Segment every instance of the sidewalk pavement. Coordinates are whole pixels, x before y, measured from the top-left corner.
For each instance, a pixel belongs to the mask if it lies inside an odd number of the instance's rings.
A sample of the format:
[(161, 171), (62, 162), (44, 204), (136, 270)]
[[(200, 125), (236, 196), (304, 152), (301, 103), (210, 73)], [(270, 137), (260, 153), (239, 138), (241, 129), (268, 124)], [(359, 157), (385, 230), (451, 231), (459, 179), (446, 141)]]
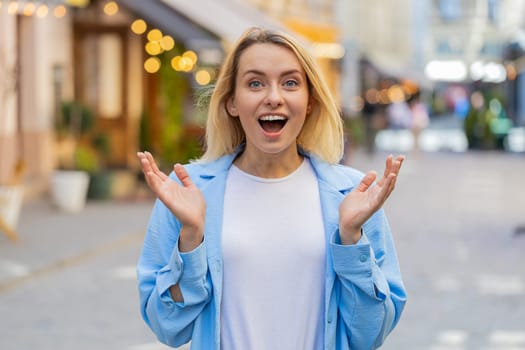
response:
[(17, 229), (19, 239), (14, 242), (9, 240), (4, 236), (0, 236), (0, 292), (13, 287), (24, 280), (53, 269), (64, 267), (97, 254), (142, 240), (143, 235), (153, 203), (153, 199), (146, 199), (138, 201), (89, 201), (83, 211), (76, 213), (68, 213), (62, 212), (55, 208), (47, 198), (38, 198), (24, 202)]
[[(524, 224), (525, 190), (523, 183), (525, 164), (523, 155), (497, 152), (437, 153), (418, 153), (408, 154), (394, 193), (385, 206), (395, 239), (404, 279), (409, 295), (409, 301), (401, 321), (383, 348), (387, 350), (474, 349), (525, 349), (525, 305), (522, 301), (525, 296), (525, 236), (517, 233)], [(90, 201), (83, 212), (76, 214), (59, 213), (46, 199), (25, 202), (18, 227), (19, 241), (14, 243), (0, 234), (0, 321), (0, 350), (34, 349), (45, 350), (73, 349), (150, 350), (169, 349), (157, 342), (140, 317), (135, 271), (144, 232), (153, 203), (152, 199), (126, 202), (115, 201), (105, 202)], [(364, 171), (373, 169), (381, 173), (386, 153), (378, 152), (371, 155), (356, 150), (349, 155), (350, 164)]]
[(27, 201), (23, 206), (17, 230), (19, 239), (14, 242), (0, 234), (0, 315), (0, 328), (4, 334), (0, 339), (0, 349), (6, 350), (31, 349), (47, 350), (68, 349), (87, 349), (158, 350), (167, 348), (156, 341), (152, 333), (143, 322), (140, 315), (135, 269), (148, 219), (153, 205), (152, 198), (133, 201), (88, 201), (86, 208), (78, 213), (64, 213), (57, 210), (46, 197)]

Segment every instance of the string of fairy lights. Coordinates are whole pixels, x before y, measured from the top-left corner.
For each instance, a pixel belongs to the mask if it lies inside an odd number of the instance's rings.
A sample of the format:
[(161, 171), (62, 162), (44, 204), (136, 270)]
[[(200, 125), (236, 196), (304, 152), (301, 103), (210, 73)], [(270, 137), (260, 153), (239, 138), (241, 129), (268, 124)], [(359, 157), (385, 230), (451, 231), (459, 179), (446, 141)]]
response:
[(0, 0), (0, 11), (6, 10), (9, 15), (22, 15), (30, 17), (33, 16), (39, 18), (44, 18), (51, 16), (58, 18), (63, 18), (67, 13), (69, 7), (78, 7), (80, 8), (85, 7), (89, 4), (89, 0), (43, 0), (39, 1), (27, 0)]
[[(142, 19), (136, 19), (131, 25), (132, 32), (138, 35), (145, 35), (147, 40), (144, 48), (149, 57), (145, 59), (144, 66), (145, 71), (152, 74), (157, 72), (161, 69), (162, 61), (158, 56), (165, 52), (172, 51), (175, 47), (175, 40), (169, 35), (163, 34), (161, 30), (156, 28), (149, 29), (147, 23)], [(199, 85), (208, 85), (214, 77), (214, 71), (197, 67), (198, 56), (193, 50), (188, 50), (171, 58), (170, 62), (171, 68), (178, 72), (184, 72), (188, 73), (193, 72), (195, 80)]]
[[(30, 17), (43, 18), (51, 16), (57, 18), (61, 18), (65, 17), (71, 7), (83, 8), (89, 5), (90, 0), (55, 0), (33, 1), (11, 0), (0, 0), (0, 11), (6, 11), (10, 15), (21, 15)], [(137, 35), (144, 35), (147, 40), (144, 49), (148, 56), (143, 63), (144, 70), (148, 73), (153, 74), (158, 72), (161, 68), (162, 62), (158, 55), (175, 50), (175, 40), (169, 35), (164, 34), (160, 29), (152, 27), (143, 19), (135, 19), (130, 26), (131, 31)], [(170, 61), (171, 68), (177, 72), (192, 73), (197, 84), (202, 85), (208, 85), (215, 76), (215, 70), (206, 68), (198, 67), (198, 56), (193, 50), (188, 50), (184, 52), (173, 56)], [(103, 13), (107, 16), (115, 16), (120, 10), (117, 2), (113, 1), (108, 1), (103, 4), (102, 9)]]

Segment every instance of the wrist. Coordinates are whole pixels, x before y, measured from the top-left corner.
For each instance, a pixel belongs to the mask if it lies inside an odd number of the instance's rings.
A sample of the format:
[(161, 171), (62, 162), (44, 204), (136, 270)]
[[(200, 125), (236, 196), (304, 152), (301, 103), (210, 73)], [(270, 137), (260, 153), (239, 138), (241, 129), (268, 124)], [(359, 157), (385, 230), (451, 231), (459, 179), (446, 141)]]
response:
[(360, 227), (359, 229), (355, 229), (347, 230), (340, 229), (340, 240), (342, 245), (351, 245), (355, 244), (361, 239), (362, 235), (362, 230)]
[(201, 244), (203, 240), (203, 230), (199, 228), (183, 226), (181, 229), (179, 240), (179, 252), (188, 252), (193, 250)]

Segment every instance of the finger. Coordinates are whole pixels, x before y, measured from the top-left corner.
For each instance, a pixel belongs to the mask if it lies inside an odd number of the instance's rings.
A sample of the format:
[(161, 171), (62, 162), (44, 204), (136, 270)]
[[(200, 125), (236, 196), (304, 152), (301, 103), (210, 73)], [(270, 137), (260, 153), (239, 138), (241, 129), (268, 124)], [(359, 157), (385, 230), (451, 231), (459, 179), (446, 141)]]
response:
[(363, 178), (358, 185), (355, 190), (362, 192), (364, 192), (372, 185), (375, 180), (377, 176), (376, 172), (374, 171), (369, 171)]
[(383, 178), (384, 182), (382, 186), (380, 188), (379, 186), (380, 190), (381, 191), (377, 192), (377, 200), (380, 206), (387, 200), (389, 196), (393, 189), (392, 185), (395, 181), (396, 177), (396, 175), (392, 173), (387, 176), (387, 177)]
[(404, 156), (398, 156), (394, 162), (391, 173), (395, 175), (395, 177), (391, 182), (388, 187), (389, 187), (389, 194), (393, 191), (399, 174), (400, 169), (404, 160)]
[(184, 187), (189, 187), (193, 186), (193, 183), (186, 169), (180, 164), (175, 164), (174, 167), (174, 171), (176, 175), (179, 179)]
[(160, 187), (162, 183), (163, 179), (158, 173), (155, 173), (151, 166), (151, 162), (148, 158), (146, 152), (138, 152), (137, 155), (139, 159), (141, 164), (142, 170), (144, 174), (146, 182), (151, 189), (156, 193)]
[(141, 160), (142, 169), (144, 174), (144, 177), (149, 187), (154, 190), (160, 186), (160, 181), (161, 181), (158, 175), (157, 175), (153, 172), (147, 159), (145, 159), (145, 158)]
[(387, 177), (391, 174), (395, 174), (397, 176), (401, 167), (403, 161), (404, 161), (405, 157), (403, 156), (399, 156), (394, 160), (393, 161), (393, 156), (389, 156), (387, 159), (387, 163), (384, 174), (383, 178), (377, 183), (382, 186), (385, 185), (385, 181)]
[(168, 177), (168, 176), (161, 171), (160, 170), (158, 167), (156, 162), (153, 156), (150, 152), (146, 151), (144, 153), (148, 161), (152, 171), (163, 181)]
[(386, 177), (390, 174), (392, 166), (393, 159), (393, 155), (389, 155), (386, 159), (385, 170), (383, 176)]
[(378, 185), (383, 186), (385, 183), (385, 181), (389, 174), (392, 172), (394, 160), (393, 162), (393, 156), (392, 154), (388, 156), (387, 157), (385, 163), (385, 169), (383, 175), (383, 177), (378, 181)]
[(406, 158), (402, 155), (399, 155), (394, 162), (393, 171), (394, 173), (398, 174), (405, 159)]
[(389, 177), (393, 178), (390, 181), (388, 186), (386, 187), (388, 188), (387, 193), (387, 198), (392, 193), (395, 188), (396, 182), (398, 177), (396, 174), (392, 173)]
[(397, 180), (400, 169), (405, 158), (404, 156), (398, 156), (395, 162), (392, 174), (395, 175), (389, 186), (388, 196), (394, 190)]
[(157, 172), (155, 173), (160, 172), (160, 171), (153, 156), (149, 151), (144, 152), (146, 158), (150, 164), (152, 171)]
[(144, 174), (145, 174), (152, 171), (150, 164), (144, 152), (137, 152), (137, 157), (139, 158), (140, 164)]

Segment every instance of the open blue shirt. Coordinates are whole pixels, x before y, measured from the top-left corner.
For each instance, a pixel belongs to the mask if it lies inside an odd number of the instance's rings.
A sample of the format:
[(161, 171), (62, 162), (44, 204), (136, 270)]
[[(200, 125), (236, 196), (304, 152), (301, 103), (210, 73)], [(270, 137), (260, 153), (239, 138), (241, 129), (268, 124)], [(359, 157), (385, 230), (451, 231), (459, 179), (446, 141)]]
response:
[[(185, 166), (192, 180), (200, 188), (207, 203), (203, 243), (191, 252), (181, 253), (178, 249), (178, 240), (181, 224), (162, 202), (156, 201), (148, 226), (141, 255), (137, 268), (141, 310), (143, 318), (161, 342), (176, 347), (191, 341), (191, 350), (220, 350), (220, 321), (222, 286), (221, 235), (224, 191), (228, 173), (237, 152), (209, 163), (196, 162)], [(318, 178), (327, 250), (325, 281), (324, 326), (325, 350), (365, 350), (378, 348), (398, 322), (406, 301), (406, 292), (402, 282), (398, 261), (389, 225), (382, 209), (376, 212), (364, 225), (362, 238), (354, 245), (341, 245), (338, 232), (339, 205), (346, 194), (359, 184), (363, 174), (346, 166), (329, 164), (305, 153), (310, 160)], [(184, 299), (183, 303), (174, 302), (168, 288), (178, 283)]]

